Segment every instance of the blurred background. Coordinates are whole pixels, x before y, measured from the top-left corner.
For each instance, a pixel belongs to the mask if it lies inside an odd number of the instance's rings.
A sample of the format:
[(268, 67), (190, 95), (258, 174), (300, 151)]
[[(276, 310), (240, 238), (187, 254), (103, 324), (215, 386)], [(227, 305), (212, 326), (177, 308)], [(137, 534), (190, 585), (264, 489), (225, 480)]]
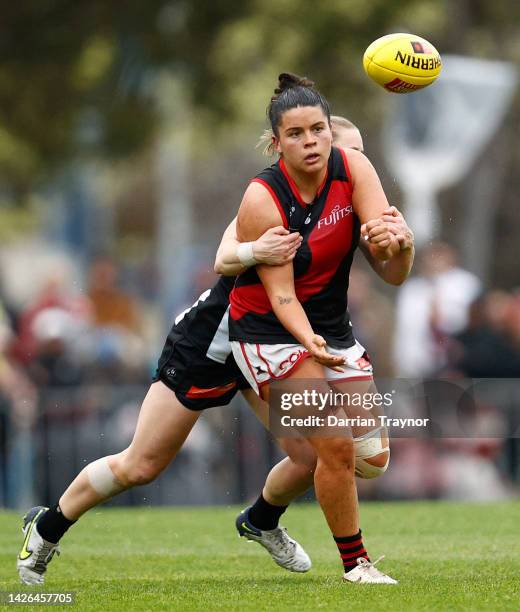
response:
[[(400, 288), (384, 286), (357, 255), (348, 298), (357, 337), (369, 350), (379, 376), (504, 378), (504, 389), (517, 389), (520, 376), (520, 291), (518, 257), (520, 170), (520, 100), (517, 83), (520, 54), (520, 4), (514, 0), (354, 0), (317, 3), (309, 0), (216, 1), (151, 0), (144, 2), (41, 0), (3, 6), (0, 33), (0, 506), (20, 507), (53, 501), (86, 462), (122, 449), (131, 439), (139, 408), (173, 317), (216, 281), (212, 261), (222, 233), (235, 214), (248, 179), (269, 163), (254, 146), (266, 125), (265, 108), (280, 72), (291, 71), (311, 77), (330, 101), (334, 114), (346, 116), (361, 128), (366, 152), (380, 173), (389, 201), (403, 211), (416, 234), (419, 248), (412, 278)], [(124, 494), (112, 503), (154, 504), (237, 503), (256, 495), (270, 465), (281, 456), (239, 398), (231, 406), (209, 410), (200, 420), (175, 463), (153, 484)], [(381, 480), (360, 485), (362, 498), (428, 498), (499, 499), (519, 493), (520, 447), (506, 427), (501, 438), (454, 440), (395, 440), (390, 470)], [(365, 77), (361, 61), (364, 49), (378, 36), (398, 31), (413, 32), (431, 41), (444, 57), (444, 73), (431, 88), (405, 97), (387, 93)]]

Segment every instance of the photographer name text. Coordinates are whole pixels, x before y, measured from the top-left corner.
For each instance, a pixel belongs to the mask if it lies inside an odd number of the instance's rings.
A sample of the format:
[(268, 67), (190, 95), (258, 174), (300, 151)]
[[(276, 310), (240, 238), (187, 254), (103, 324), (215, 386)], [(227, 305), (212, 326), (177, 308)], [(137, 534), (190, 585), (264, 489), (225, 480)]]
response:
[(322, 417), (315, 415), (310, 415), (303, 417), (293, 417), (289, 415), (283, 415), (280, 419), (280, 424), (284, 427), (390, 427), (404, 429), (410, 427), (426, 427), (431, 420), (428, 418), (397, 418), (384, 415), (379, 415), (374, 418), (350, 417), (340, 417), (333, 415)]

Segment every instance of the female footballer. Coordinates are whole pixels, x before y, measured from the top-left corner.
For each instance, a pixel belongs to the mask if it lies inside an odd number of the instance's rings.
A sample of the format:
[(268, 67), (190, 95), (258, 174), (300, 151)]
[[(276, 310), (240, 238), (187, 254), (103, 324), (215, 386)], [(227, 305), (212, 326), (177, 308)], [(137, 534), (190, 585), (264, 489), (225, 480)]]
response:
[[(362, 153), (332, 147), (329, 104), (309, 80), (285, 73), (281, 75), (267, 111), (280, 160), (253, 179), (246, 191), (238, 213), (237, 234), (240, 241), (253, 241), (268, 229), (280, 225), (302, 234), (303, 240), (292, 263), (275, 267), (259, 265), (240, 275), (230, 296), (230, 337), (236, 362), (253, 389), (267, 401), (272, 382), (281, 379), (311, 379), (314, 387), (326, 391), (330, 383), (338, 390), (351, 389), (350, 381), (362, 382), (367, 390), (372, 384), (372, 367), (363, 347), (355, 340), (347, 311), (348, 275), (360, 234), (366, 239), (371, 254), (397, 283), (405, 280), (411, 268), (412, 257), (400, 249), (399, 242), (381, 218), (389, 206), (374, 168)], [(384, 574), (371, 563), (363, 543), (359, 527), (358, 504), (355, 480), (355, 453), (352, 437), (323, 437), (315, 432), (307, 438), (317, 456), (314, 480), (316, 495), (338, 547), (344, 567), (344, 579), (351, 582), (396, 584), (395, 580)]]

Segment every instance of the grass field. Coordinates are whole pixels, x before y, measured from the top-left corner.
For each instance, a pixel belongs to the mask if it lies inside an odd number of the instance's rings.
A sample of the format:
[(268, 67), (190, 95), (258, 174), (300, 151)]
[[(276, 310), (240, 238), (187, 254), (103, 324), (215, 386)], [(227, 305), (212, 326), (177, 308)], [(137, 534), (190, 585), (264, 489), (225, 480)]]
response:
[[(420, 502), (416, 503), (362, 503), (362, 526), (365, 532), (365, 542), (372, 557), (387, 554), (381, 568), (401, 581), (398, 586), (346, 584), (342, 582), (339, 557), (316, 504), (294, 505), (283, 518), (289, 532), (303, 544), (313, 560), (313, 568), (308, 574), (293, 574), (277, 567), (261, 547), (237, 537), (233, 522), (239, 508), (127, 509), (97, 509), (84, 516), (62, 541), (62, 555), (51, 562), (44, 591), (72, 591), (76, 593), (75, 610), (316, 610), (520, 610), (520, 502), (473, 505), (469, 504)], [(0, 591), (21, 590), (15, 571), (15, 558), (21, 543), (18, 514), (0, 511)]]

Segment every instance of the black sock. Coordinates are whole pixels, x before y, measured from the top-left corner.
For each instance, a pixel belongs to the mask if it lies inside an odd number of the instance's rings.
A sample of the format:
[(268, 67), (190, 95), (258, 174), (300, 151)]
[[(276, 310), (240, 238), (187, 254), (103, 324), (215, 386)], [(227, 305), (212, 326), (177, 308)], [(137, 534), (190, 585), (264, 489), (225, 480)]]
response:
[(69, 528), (72, 525), (76, 522), (68, 519), (64, 516), (58, 504), (56, 504), (43, 514), (39, 519), (37, 525), (37, 530), (41, 537), (47, 541), (53, 543), (57, 543)]
[(280, 517), (286, 510), (287, 506), (274, 506), (266, 501), (261, 493), (261, 495), (250, 509), (248, 515), (249, 522), (255, 527), (262, 530), (272, 530), (276, 528)]
[(351, 536), (341, 537), (334, 536), (344, 567), (345, 572), (349, 572), (357, 566), (357, 558), (363, 558), (370, 562), (366, 549), (363, 544), (361, 530), (359, 530), (358, 533)]

